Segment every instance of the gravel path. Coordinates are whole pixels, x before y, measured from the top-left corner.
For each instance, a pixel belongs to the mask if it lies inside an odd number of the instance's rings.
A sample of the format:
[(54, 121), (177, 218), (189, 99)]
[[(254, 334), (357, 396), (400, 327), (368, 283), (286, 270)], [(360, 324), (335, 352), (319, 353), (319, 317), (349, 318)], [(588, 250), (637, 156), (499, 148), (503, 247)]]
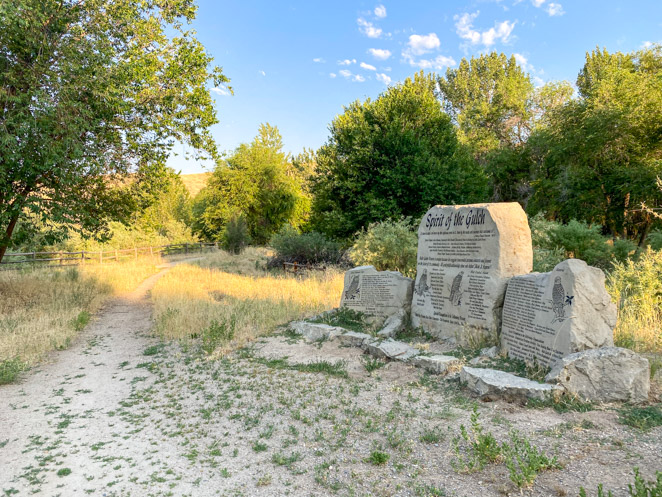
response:
[(70, 349), (52, 354), (50, 360), (16, 384), (0, 387), (0, 495), (94, 496), (329, 496), (482, 496), (521, 495), (502, 460), (470, 474), (458, 470), (453, 441), (476, 408), (484, 429), (502, 443), (514, 427), (548, 455), (556, 454), (563, 468), (542, 472), (524, 495), (574, 497), (583, 485), (593, 497), (600, 482), (617, 497), (626, 496), (635, 465), (649, 481), (662, 466), (662, 427), (645, 433), (617, 423), (618, 413), (612, 409), (559, 414), (551, 409), (533, 409), (503, 402), (479, 403), (453, 385), (401, 363), (370, 364), (358, 349), (341, 347), (335, 342), (309, 344), (290, 336), (272, 335), (226, 359), (209, 361), (194, 344), (160, 344), (150, 335), (151, 315), (147, 294), (163, 272), (146, 280), (134, 293), (110, 302)]

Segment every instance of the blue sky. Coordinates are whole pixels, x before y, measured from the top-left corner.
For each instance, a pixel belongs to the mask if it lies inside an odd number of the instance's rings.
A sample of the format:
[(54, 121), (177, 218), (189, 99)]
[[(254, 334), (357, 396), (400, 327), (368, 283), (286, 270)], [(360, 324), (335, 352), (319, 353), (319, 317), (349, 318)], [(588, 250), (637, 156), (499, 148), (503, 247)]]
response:
[[(462, 58), (494, 50), (515, 55), (537, 84), (553, 80), (575, 80), (587, 52), (598, 46), (614, 51), (631, 52), (649, 43), (662, 41), (662, 1), (568, 0), (379, 1), (375, 2), (261, 1), (227, 1), (199, 0), (198, 17), (192, 26), (198, 37), (232, 81), (233, 97), (223, 87), (212, 89), (220, 122), (212, 130), (221, 151), (231, 151), (241, 143), (251, 141), (260, 123), (267, 122), (278, 127), (282, 134), (286, 151), (297, 153), (305, 147), (316, 149), (328, 139), (328, 124), (353, 100), (377, 97), (388, 85), (400, 81), (421, 69), (442, 73), (449, 67), (456, 67)], [(183, 159), (184, 148), (178, 144), (168, 164), (184, 173), (203, 172), (205, 165)]]

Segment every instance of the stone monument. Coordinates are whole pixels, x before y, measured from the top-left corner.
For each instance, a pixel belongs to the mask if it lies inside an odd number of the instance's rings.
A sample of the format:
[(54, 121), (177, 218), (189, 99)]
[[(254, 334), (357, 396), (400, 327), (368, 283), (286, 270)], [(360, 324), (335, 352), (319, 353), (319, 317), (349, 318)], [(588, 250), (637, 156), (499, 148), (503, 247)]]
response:
[(487, 335), (496, 338), (500, 324), (500, 317), (507, 280), (512, 276), (529, 273), (532, 269), (532, 252), (531, 235), (526, 215), (518, 203), (490, 203), (482, 204), (432, 207), (423, 217), (418, 232), (417, 276), (412, 303), (412, 324), (416, 327), (421, 326), (428, 332), (440, 338), (457, 338), (460, 343), (465, 343), (470, 335)]
[(502, 351), (513, 357), (529, 361), (534, 359), (543, 366), (550, 366), (559, 359), (569, 354), (593, 348), (613, 346), (613, 329), (616, 323), (617, 311), (605, 288), (605, 276), (601, 270), (587, 265), (583, 260), (569, 259), (559, 263), (550, 273), (535, 273), (513, 277), (508, 283), (503, 310), (501, 338)]
[(413, 280), (402, 275), (395, 271), (378, 271), (372, 266), (360, 266), (347, 271), (344, 278), (344, 287), (341, 299), (340, 306), (348, 308), (371, 315), (385, 317), (404, 312), (409, 312), (412, 296)]

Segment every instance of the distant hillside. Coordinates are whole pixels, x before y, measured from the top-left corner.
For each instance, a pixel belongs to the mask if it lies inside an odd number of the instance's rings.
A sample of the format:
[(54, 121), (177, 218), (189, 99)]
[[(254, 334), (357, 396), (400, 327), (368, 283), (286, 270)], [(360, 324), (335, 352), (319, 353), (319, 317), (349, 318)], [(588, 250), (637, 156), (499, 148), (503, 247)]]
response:
[(186, 174), (181, 174), (180, 176), (185, 186), (189, 192), (192, 198), (196, 196), (199, 191), (205, 186), (208, 180), (211, 173), (207, 172), (208, 173)]

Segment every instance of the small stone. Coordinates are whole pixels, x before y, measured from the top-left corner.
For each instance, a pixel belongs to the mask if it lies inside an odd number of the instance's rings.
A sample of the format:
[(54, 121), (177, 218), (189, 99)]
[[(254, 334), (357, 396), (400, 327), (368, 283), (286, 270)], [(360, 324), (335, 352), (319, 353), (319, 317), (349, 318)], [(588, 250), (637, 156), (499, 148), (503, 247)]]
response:
[(332, 339), (346, 332), (345, 328), (336, 327), (320, 323), (312, 323), (305, 321), (290, 322), (290, 327), (294, 332), (303, 336), (308, 341), (312, 342)]
[(457, 357), (442, 355), (424, 356), (420, 355), (411, 359), (410, 362), (414, 365), (434, 374), (445, 374), (450, 370), (458, 368), (461, 362)]
[(372, 340), (374, 338), (370, 335), (365, 333), (361, 333), (352, 331), (348, 331), (338, 336), (338, 339), (342, 345), (356, 347), (361, 347), (367, 342)]
[(584, 401), (597, 402), (622, 402), (639, 403), (647, 401), (650, 388), (650, 368), (648, 360), (627, 349), (616, 347), (605, 347), (570, 354), (557, 361), (545, 379), (549, 382), (559, 383), (570, 393), (576, 395)]
[(376, 334), (380, 337), (387, 338), (393, 338), (400, 331), (404, 329), (406, 318), (406, 314), (404, 310), (400, 310), (399, 312), (388, 317), (384, 323), (382, 329)]
[(542, 384), (502, 371), (490, 369), (463, 367), (460, 373), (460, 380), (465, 383), (468, 389), (478, 395), (483, 399), (491, 399), (502, 398), (508, 400), (523, 399), (527, 398), (542, 400), (559, 395), (563, 392), (562, 388), (556, 385)]
[(484, 348), (480, 351), (480, 355), (489, 358), (496, 358), (499, 354), (499, 349), (496, 345), (492, 347)]
[(366, 347), (367, 352), (377, 357), (405, 361), (420, 354), (419, 351), (405, 343), (389, 339), (383, 341), (377, 341), (367, 344)]

